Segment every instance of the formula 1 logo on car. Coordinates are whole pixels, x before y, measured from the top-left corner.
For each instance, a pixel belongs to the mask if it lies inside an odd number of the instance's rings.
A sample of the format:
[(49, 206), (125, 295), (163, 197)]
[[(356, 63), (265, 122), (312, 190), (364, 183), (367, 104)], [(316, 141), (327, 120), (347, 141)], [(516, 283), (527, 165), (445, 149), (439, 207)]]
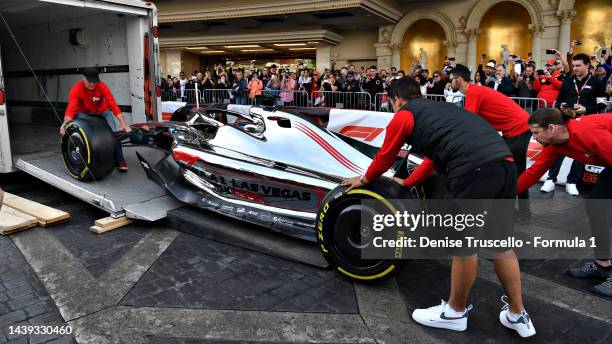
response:
[(350, 125), (343, 128), (339, 131), (340, 134), (354, 138), (361, 139), (365, 141), (371, 142), (384, 131), (384, 128), (369, 127), (363, 126), (354, 126)]

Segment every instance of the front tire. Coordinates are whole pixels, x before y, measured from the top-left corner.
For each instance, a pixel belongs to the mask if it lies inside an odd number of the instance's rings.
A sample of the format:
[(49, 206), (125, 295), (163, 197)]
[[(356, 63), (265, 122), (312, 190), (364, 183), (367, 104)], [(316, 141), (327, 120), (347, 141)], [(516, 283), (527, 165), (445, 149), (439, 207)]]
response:
[(61, 142), (63, 160), (70, 175), (74, 178), (81, 181), (89, 181), (102, 179), (111, 173), (115, 167), (116, 163), (115, 158), (115, 153), (118, 143), (112, 131), (104, 119), (95, 117), (87, 117), (71, 121), (66, 126), (66, 130)]
[[(360, 281), (372, 281), (387, 278), (393, 275), (404, 262), (394, 249), (391, 255), (396, 258), (390, 259), (362, 259), (362, 251), (371, 246), (374, 234), (373, 229), (361, 223), (362, 216), (372, 216), (376, 214), (392, 214), (406, 210), (405, 202), (398, 202), (398, 199), (415, 198), (407, 189), (386, 178), (382, 178), (372, 183), (346, 193), (346, 187), (340, 186), (329, 192), (323, 201), (317, 216), (316, 228), (318, 245), (321, 252), (330, 265), (344, 275)], [(389, 229), (384, 236), (393, 239), (397, 232)]]

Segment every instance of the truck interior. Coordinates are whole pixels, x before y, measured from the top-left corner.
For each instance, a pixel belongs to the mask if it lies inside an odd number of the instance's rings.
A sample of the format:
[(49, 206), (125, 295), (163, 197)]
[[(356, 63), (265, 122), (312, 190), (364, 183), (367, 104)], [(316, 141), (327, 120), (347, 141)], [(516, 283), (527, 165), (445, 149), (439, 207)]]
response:
[[(136, 150), (153, 162), (163, 158), (163, 153), (149, 148), (128, 148), (124, 151), (130, 170), (126, 173), (114, 172), (104, 180), (87, 183), (77, 181), (68, 175), (61, 156), (59, 127), (63, 119), (71, 87), (82, 78), (81, 73), (83, 67), (97, 67), (102, 81), (109, 86), (128, 123), (146, 123), (143, 98), (138, 92), (144, 93), (143, 80), (144, 49), (137, 50), (132, 47), (143, 47), (144, 38), (150, 24), (146, 9), (94, 1), (4, 0), (0, 2), (0, 55), (6, 100), (6, 114), (13, 168), (24, 171), (109, 212), (113, 217), (126, 214), (130, 217), (148, 220), (156, 220), (165, 216), (165, 210), (178, 206), (158, 186), (148, 180), (135, 155)], [(6, 138), (1, 138), (0, 144), (6, 144)]]

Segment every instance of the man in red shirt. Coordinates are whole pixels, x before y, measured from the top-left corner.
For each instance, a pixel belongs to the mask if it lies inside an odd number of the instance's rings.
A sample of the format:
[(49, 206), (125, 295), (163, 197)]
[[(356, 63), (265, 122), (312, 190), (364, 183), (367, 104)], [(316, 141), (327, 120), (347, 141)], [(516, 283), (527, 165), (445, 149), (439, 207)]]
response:
[[(79, 81), (70, 89), (68, 105), (64, 117), (64, 121), (60, 128), (60, 135), (64, 137), (66, 125), (72, 120), (88, 116), (100, 116), (105, 119), (112, 131), (117, 131), (117, 126), (114, 117), (116, 117), (120, 124), (120, 128), (127, 133), (131, 132), (131, 128), (126, 122), (110, 90), (106, 84), (100, 81), (97, 69), (93, 68), (84, 68), (82, 80)], [(116, 153), (116, 162), (119, 170), (125, 172), (128, 168), (124, 158), (120, 144)]]
[[(545, 65), (546, 69), (543, 74), (539, 75), (534, 81), (533, 90), (537, 92), (537, 98), (543, 98), (546, 102), (546, 106), (553, 106), (557, 98), (563, 82), (561, 72), (556, 69), (556, 60), (550, 58)], [(541, 106), (545, 106), (542, 103)]]
[(585, 116), (575, 119), (569, 119), (575, 116), (570, 110), (566, 110), (562, 113), (559, 109), (551, 108), (544, 108), (535, 112), (528, 121), (535, 139), (546, 147), (538, 155), (537, 161), (518, 178), (518, 191), (525, 191), (532, 185), (561, 157), (567, 156), (585, 164), (592, 164), (606, 167), (600, 175), (597, 183), (589, 195), (585, 203), (592, 233), (596, 240), (595, 261), (586, 263), (581, 267), (570, 268), (567, 272), (570, 276), (583, 278), (588, 277), (607, 278), (607, 281), (594, 287), (594, 291), (605, 296), (612, 296), (612, 267), (611, 263), (612, 255), (612, 243), (610, 225), (607, 221), (607, 217), (612, 207), (612, 139), (612, 116), (606, 114)]
[[(491, 88), (470, 83), (470, 71), (466, 66), (458, 65), (451, 71), (451, 86), (455, 92), (459, 91), (465, 95), (465, 109), (478, 115), (484, 119), (499, 132), (500, 132), (511, 151), (519, 174), (525, 171), (528, 147), (531, 135), (527, 122), (530, 115), (515, 102), (505, 95), (495, 91)], [(525, 200), (519, 202), (518, 219), (528, 220), (531, 215), (528, 200), (529, 196), (528, 192), (519, 193), (519, 199)]]
[[(465, 212), (464, 206), (471, 208), (462, 200), (481, 203), (475, 207), (480, 211), (487, 208), (492, 218), (511, 217), (513, 213), (513, 200), (516, 196), (516, 169), (512, 160), (512, 154), (503, 140), (485, 120), (450, 103), (434, 101), (422, 98), (419, 85), (413, 78), (401, 78), (393, 83), (389, 95), (396, 113), (387, 127), (383, 144), (364, 176), (351, 178), (341, 182), (349, 189), (360, 187), (380, 177), (392, 164), (398, 152), (405, 143), (412, 145), (411, 151), (425, 155), (423, 163), (406, 179), (393, 178), (401, 186), (411, 187), (419, 184), (435, 170), (448, 177), (446, 203), (456, 205)], [(451, 287), (449, 301), (426, 309), (416, 309), (412, 315), (414, 320), (426, 326), (461, 331), (467, 330), (468, 313), (472, 306), (466, 307), (470, 290), (477, 276), (478, 258), (475, 251), (467, 250), (453, 251), (451, 270)], [(508, 296), (506, 304), (499, 315), (500, 322), (506, 327), (515, 330), (522, 338), (535, 335), (533, 324), (522, 303), (520, 270), (516, 255), (511, 248), (491, 249), (496, 271)], [(481, 233), (486, 239), (496, 235), (503, 239), (513, 235), (513, 221), (498, 221), (493, 229), (491, 225)], [(490, 207), (490, 199), (497, 199), (496, 206)]]

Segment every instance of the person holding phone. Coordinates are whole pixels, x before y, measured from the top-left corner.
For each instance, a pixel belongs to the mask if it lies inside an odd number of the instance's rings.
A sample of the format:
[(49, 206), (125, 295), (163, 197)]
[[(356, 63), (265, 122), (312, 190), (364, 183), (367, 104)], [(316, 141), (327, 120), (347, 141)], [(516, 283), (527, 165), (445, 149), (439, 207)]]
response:
[(487, 80), (487, 87), (491, 88), (502, 93), (507, 96), (511, 96), (513, 91), (513, 86), (512, 82), (508, 76), (507, 77), (506, 66), (503, 64), (497, 64), (495, 67), (495, 74), (490, 76)]
[[(604, 97), (605, 87), (603, 83), (589, 72), (590, 62), (590, 56), (580, 53), (572, 57), (572, 74), (567, 73), (563, 84), (556, 101), (556, 107), (562, 110), (572, 110), (579, 116), (594, 114), (605, 109), (605, 104), (598, 104), (596, 98), (600, 97)], [(574, 160), (570, 172), (567, 177), (566, 188), (567, 193), (574, 196), (578, 196), (579, 192), (576, 185), (579, 180), (584, 165), (576, 160)], [(545, 192), (553, 191), (563, 158), (560, 158), (552, 167), (549, 172), (548, 180), (544, 184), (541, 190)]]
[[(546, 100), (546, 106), (552, 106), (556, 100), (563, 84), (561, 72), (557, 70), (557, 64), (555, 59), (548, 59), (545, 64), (545, 70), (538, 74), (534, 81), (533, 90), (537, 93), (536, 97)], [(538, 106), (542, 107), (545, 105), (543, 102)]]

